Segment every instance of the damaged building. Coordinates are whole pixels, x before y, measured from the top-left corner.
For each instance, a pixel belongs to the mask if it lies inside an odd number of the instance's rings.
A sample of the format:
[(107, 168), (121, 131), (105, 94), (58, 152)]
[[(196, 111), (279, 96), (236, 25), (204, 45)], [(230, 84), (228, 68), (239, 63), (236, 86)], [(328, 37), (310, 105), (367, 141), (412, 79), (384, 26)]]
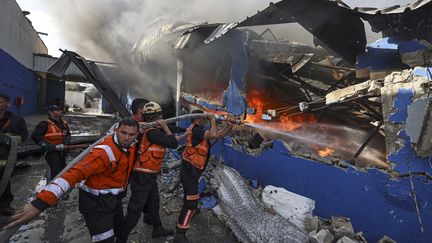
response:
[[(385, 235), (399, 242), (432, 242), (431, 182), (432, 168), (430, 161), (432, 155), (430, 94), (432, 75), (432, 0), (421, 0), (406, 6), (393, 6), (385, 9), (365, 8), (352, 9), (341, 1), (321, 0), (281, 0), (240, 22), (195, 24), (180, 22), (164, 26), (153, 36), (141, 37), (132, 49), (131, 60), (148, 73), (154, 72), (172, 94), (173, 99), (163, 106), (168, 115), (182, 115), (198, 108), (214, 114), (235, 116), (239, 124), (231, 134), (213, 144), (211, 153), (217, 160), (234, 169), (243, 177), (262, 186), (273, 185), (315, 201), (314, 215), (329, 219), (336, 215), (350, 218), (353, 227), (363, 232), (361, 238), (376, 243)], [(63, 51), (63, 56), (57, 60), (40, 58), (43, 64), (38, 71), (53, 77), (62, 78), (72, 75), (92, 82), (120, 115), (129, 116), (123, 97), (135, 97), (122, 85), (114, 87), (112, 73), (117, 73), (118, 65), (89, 61), (72, 51)], [(259, 238), (251, 235), (251, 227), (243, 227), (240, 221), (258, 222), (257, 217), (243, 217), (226, 222), (239, 240), (272, 242), (265, 227)], [(273, 30), (295, 23), (312, 37), (312, 44), (292, 40), (289, 35), (281, 39)], [(220, 199), (217, 209), (221, 215), (239, 213), (229, 207), (230, 200)], [(216, 171), (216, 181), (238, 176), (237, 172), (229, 168)], [(365, 28), (366, 24), (383, 35), (381, 39), (368, 43)], [(304, 231), (295, 229), (283, 239), (303, 241), (307, 238)], [(220, 198), (234, 188), (245, 189), (243, 185), (233, 184), (216, 192)], [(240, 209), (261, 205), (254, 197), (247, 197), (252, 199)], [(261, 207), (257, 214), (268, 216)], [(190, 124), (185, 120), (179, 124), (186, 127)], [(231, 198), (236, 204), (240, 198)]]
[[(231, 23), (191, 25), (182, 23), (167, 26), (154, 37), (138, 41), (134, 49), (133, 59), (142, 65), (163, 65), (158, 58), (157, 49), (168, 46), (176, 61), (165, 67), (176, 80), (177, 114), (183, 114), (197, 108), (218, 114), (233, 114), (243, 123), (235, 133), (214, 145), (212, 152), (219, 159), (240, 172), (244, 177), (265, 185), (276, 185), (316, 201), (315, 215), (326, 218), (337, 215), (349, 217), (356, 229), (361, 229), (368, 240), (374, 242), (386, 235), (400, 242), (429, 242), (432, 223), (429, 203), (431, 175), (430, 155), (430, 102), (432, 5), (430, 1), (421, 1), (405, 6), (395, 6), (383, 9), (365, 8), (352, 9), (340, 1), (284, 1), (274, 4), (239, 23)], [(278, 38), (272, 32), (272, 24), (297, 23), (313, 35), (314, 46)], [(364, 23), (369, 24), (373, 31), (382, 33), (383, 38), (367, 45)], [(269, 28), (260, 33), (253, 30), (254, 26), (264, 25)]]

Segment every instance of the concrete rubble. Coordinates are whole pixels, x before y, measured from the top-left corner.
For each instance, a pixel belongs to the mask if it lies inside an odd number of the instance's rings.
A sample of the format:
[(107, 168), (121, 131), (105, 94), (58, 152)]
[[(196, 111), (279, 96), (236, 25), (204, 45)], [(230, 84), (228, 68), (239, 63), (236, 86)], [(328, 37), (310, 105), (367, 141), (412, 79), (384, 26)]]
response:
[(375, 80), (368, 80), (368, 81), (354, 85), (346, 87), (346, 88), (339, 89), (329, 93), (325, 96), (326, 100), (326, 105), (343, 102), (344, 101), (366, 95), (379, 95), (381, 86), (382, 86), (379, 81)]
[(311, 243), (325, 243), (329, 242), (346, 243), (363, 243), (367, 242), (362, 232), (355, 233), (353, 227), (349, 218), (341, 217), (333, 217), (329, 220), (325, 220), (318, 217), (307, 217), (305, 223), (306, 229), (309, 233)]
[(396, 243), (396, 241), (387, 236), (383, 236), (378, 242), (379, 243)]

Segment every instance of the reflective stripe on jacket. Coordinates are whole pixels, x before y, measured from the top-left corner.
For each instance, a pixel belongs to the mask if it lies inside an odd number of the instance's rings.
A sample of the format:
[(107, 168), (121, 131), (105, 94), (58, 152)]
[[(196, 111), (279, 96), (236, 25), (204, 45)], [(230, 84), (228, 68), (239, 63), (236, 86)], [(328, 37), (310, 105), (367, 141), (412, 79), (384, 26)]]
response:
[(114, 135), (106, 138), (94, 148), (90, 152), (85, 158), (67, 171), (63, 175), (47, 185), (42, 191), (37, 194), (37, 197), (51, 206), (55, 205), (60, 197), (68, 190), (76, 184), (82, 181), (80, 188), (95, 195), (105, 194), (110, 193), (115, 195), (126, 189), (129, 176), (132, 170), (135, 159), (135, 145), (133, 145), (125, 152), (114, 143)]
[(138, 152), (137, 160), (134, 167), (134, 171), (144, 172), (149, 173), (155, 173), (159, 172), (162, 166), (165, 156), (166, 148), (163, 146), (157, 144), (153, 144), (149, 141), (147, 137), (147, 133), (151, 130), (156, 128), (150, 128), (145, 130), (141, 140), (140, 145)]

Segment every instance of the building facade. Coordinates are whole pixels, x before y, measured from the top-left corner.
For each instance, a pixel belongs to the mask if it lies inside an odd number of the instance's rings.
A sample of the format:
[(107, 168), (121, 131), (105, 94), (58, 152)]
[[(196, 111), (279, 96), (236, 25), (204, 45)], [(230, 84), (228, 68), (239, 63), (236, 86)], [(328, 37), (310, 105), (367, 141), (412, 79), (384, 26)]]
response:
[(10, 110), (21, 115), (29, 115), (38, 112), (38, 104), (40, 105), (39, 89), (43, 81), (43, 77), (32, 71), (34, 60), (33, 54), (39, 54), (48, 55), (48, 50), (44, 43), (32, 25), (18, 5), (14, 0), (2, 0), (0, 3), (0, 92), (8, 94), (11, 99)]

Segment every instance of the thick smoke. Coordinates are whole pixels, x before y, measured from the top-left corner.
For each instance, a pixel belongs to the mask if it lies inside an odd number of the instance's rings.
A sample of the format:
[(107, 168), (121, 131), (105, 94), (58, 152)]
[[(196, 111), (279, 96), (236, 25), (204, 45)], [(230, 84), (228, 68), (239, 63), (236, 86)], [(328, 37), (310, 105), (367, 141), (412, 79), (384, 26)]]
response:
[(50, 13), (58, 20), (57, 24), (63, 37), (71, 48), (86, 58), (94, 60), (114, 62), (119, 64), (124, 74), (128, 74), (127, 83), (129, 90), (137, 96), (141, 96), (161, 102), (166, 101), (173, 93), (167, 85), (174, 86), (176, 80), (168, 80), (163, 71), (175, 72), (175, 66), (170, 70), (161, 70), (160, 75), (156, 75), (145, 71), (140, 67), (131, 63), (131, 50), (138, 39), (151, 35), (158, 31), (162, 26), (180, 21), (193, 23), (214, 22), (224, 22), (239, 21), (261, 9), (265, 8), (270, 1), (266, 0), (249, 0), (245, 1), (235, 0), (212, 1), (206, 0), (165, 0), (158, 1), (146, 0), (94, 0), (90, 1), (76, 0), (59, 0), (50, 2)]
[[(131, 50), (138, 39), (152, 35), (158, 31), (162, 26), (179, 21), (193, 23), (207, 23), (240, 21), (266, 7), (271, 0), (222, 0), (218, 1), (204, 0), (161, 0), (157, 1), (151, 0), (94, 0), (90, 1), (78, 0), (59, 0), (50, 2), (50, 13), (57, 21), (58, 28), (63, 38), (72, 49), (87, 58), (100, 61), (108, 61), (118, 63), (126, 76), (128, 88), (136, 96), (141, 96), (161, 102), (165, 101), (172, 96), (175, 83), (171, 76), (164, 75), (165, 71), (175, 72), (175, 65), (169, 70), (160, 70), (150, 73), (144, 70), (141, 66), (131, 63)], [(379, 1), (360, 1), (350, 0), (346, 2), (351, 6), (374, 4), (375, 7)], [(409, 0), (391, 0), (387, 1), (381, 1), (381, 5), (389, 5), (405, 3)], [(173, 58), (167, 55), (166, 59)], [(166, 57), (158, 57), (163, 60)]]

